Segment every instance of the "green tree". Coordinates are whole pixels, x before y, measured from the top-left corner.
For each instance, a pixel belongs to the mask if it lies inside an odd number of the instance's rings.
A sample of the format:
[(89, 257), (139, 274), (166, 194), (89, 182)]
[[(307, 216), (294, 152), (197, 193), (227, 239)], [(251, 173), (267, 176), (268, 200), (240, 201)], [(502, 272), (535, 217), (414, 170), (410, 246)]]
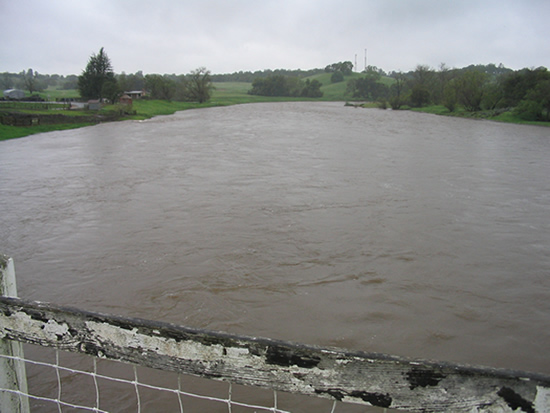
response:
[(343, 75), (348, 76), (352, 74), (353, 72), (353, 63), (349, 61), (344, 61), (346, 62), (342, 62), (334, 63), (325, 67), (325, 72), (331, 73), (334, 72), (340, 71)]
[(271, 96), (291, 96), (295, 97), (301, 95), (303, 88), (302, 81), (298, 78), (293, 76), (277, 75), (271, 75), (264, 78), (256, 78), (252, 83), (252, 89), (247, 92), (252, 95)]
[(484, 94), (484, 87), (486, 82), (487, 76), (485, 73), (475, 70), (467, 70), (458, 77), (455, 84), (458, 101), (464, 106), (467, 111), (477, 111), (481, 110), (481, 104)]
[(129, 83), (127, 75), (123, 72), (121, 74), (116, 76), (116, 79), (119, 86), (122, 91), (128, 91), (133, 90), (129, 87)]
[(13, 88), (14, 82), (12, 77), (10, 73), (6, 72), (4, 72), (3, 74), (2, 72), (2, 77), (0, 80), (0, 85), (3, 90)]
[(443, 105), (451, 112), (452, 112), (456, 109), (458, 102), (457, 94), (455, 85), (453, 81), (451, 81), (445, 86), (443, 94)]
[(454, 70), (452, 70), (444, 63), (440, 63), (439, 70), (434, 73), (433, 80), (433, 89), (431, 92), (431, 97), (433, 102), (437, 104), (443, 103), (446, 99), (445, 90), (447, 86), (454, 76)]
[(532, 89), (526, 94), (525, 99), (519, 102), (515, 109), (515, 113), (521, 118), (525, 120), (536, 121), (534, 120), (545, 121), (550, 121), (550, 79), (541, 81)]
[(211, 77), (211, 72), (205, 68), (201, 67), (192, 71), (185, 79), (185, 92), (186, 100), (198, 102), (202, 104), (210, 99), (213, 88)]
[[(91, 56), (85, 69), (78, 78), (78, 87), (81, 97), (85, 99), (102, 99), (104, 96), (104, 84), (108, 82), (116, 82), (115, 76), (112, 67), (110, 60), (102, 47), (97, 55), (95, 53)], [(112, 89), (110, 86), (108, 89)]]
[(28, 71), (24, 74), (23, 79), (25, 89), (29, 91), (32, 95), (35, 92), (41, 91), (46, 88), (44, 82), (41, 81), (37, 72), (33, 72), (33, 69), (28, 69)]
[(542, 115), (543, 107), (540, 103), (533, 100), (523, 100), (514, 108), (514, 112), (520, 119), (528, 121), (533, 121), (540, 120)]
[(520, 104), (524, 108), (530, 108), (530, 113), (537, 106), (533, 105), (529, 105), (525, 102), (532, 101), (539, 101), (544, 108), (545, 106), (544, 101), (545, 97), (544, 93), (537, 92), (545, 89), (544, 84), (550, 80), (550, 72), (543, 66), (533, 70), (529, 69), (525, 69), (505, 75), (501, 82), (503, 93), (503, 106), (516, 106)]
[(494, 81), (486, 84), (484, 89), (484, 94), (482, 100), (482, 108), (489, 110), (493, 110), (501, 106), (503, 99), (503, 91), (498, 82)]
[(119, 86), (115, 79), (109, 79), (103, 83), (101, 94), (103, 98), (108, 99), (113, 105), (122, 94), (122, 91)]
[(400, 72), (394, 72), (392, 76), (396, 81), (391, 85), (390, 90), (390, 97), (389, 101), (391, 106), (394, 110), (400, 109), (403, 103), (403, 98), (405, 83), (405, 79), (403, 73), (399, 71)]
[(342, 72), (338, 70), (338, 71), (333, 72), (331, 76), (331, 83), (336, 83), (341, 82), (344, 80), (344, 76)]
[(412, 72), (408, 83), (411, 91), (409, 99), (412, 106), (416, 107), (420, 107), (427, 104), (431, 101), (431, 91), (433, 91), (434, 81), (434, 72), (428, 65), (417, 65), (414, 72)]
[(165, 74), (164, 76), (157, 74), (151, 74), (145, 76), (145, 87), (148, 92), (150, 97), (153, 99), (171, 100), (175, 96), (176, 90), (176, 82), (167, 76)]
[(410, 98), (410, 102), (411, 106), (416, 107), (421, 107), (429, 103), (430, 99), (430, 93), (427, 87), (421, 84), (417, 84), (412, 87)]
[(61, 86), (62, 90), (78, 89), (78, 76), (74, 75), (69, 75), (67, 76), (66, 76)]
[(310, 97), (314, 98), (321, 97), (323, 96), (323, 92), (320, 89), (322, 85), (322, 83), (317, 80), (312, 80), (306, 79), (305, 84), (302, 90), (301, 95), (304, 97)]
[(533, 99), (541, 104), (543, 108), (546, 112), (546, 116), (545, 120), (550, 122), (550, 79), (548, 80), (544, 80), (538, 83), (531, 93), (528, 94), (528, 98)]
[(346, 92), (351, 93), (353, 97), (362, 99), (375, 101), (378, 100), (385, 100), (389, 94), (389, 88), (385, 85), (379, 82), (381, 75), (377, 72), (371, 71), (363, 78), (358, 78), (349, 80), (347, 86)]

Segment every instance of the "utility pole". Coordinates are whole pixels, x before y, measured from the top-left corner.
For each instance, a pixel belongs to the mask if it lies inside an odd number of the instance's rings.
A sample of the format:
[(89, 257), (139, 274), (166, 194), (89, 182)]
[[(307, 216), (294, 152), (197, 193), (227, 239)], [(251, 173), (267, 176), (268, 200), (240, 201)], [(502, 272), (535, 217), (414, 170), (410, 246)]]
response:
[(358, 71), (357, 66), (357, 54), (355, 54), (355, 63), (354, 68), (356, 72)]
[(367, 50), (365, 47), (365, 56), (364, 69), (366, 72), (367, 66)]

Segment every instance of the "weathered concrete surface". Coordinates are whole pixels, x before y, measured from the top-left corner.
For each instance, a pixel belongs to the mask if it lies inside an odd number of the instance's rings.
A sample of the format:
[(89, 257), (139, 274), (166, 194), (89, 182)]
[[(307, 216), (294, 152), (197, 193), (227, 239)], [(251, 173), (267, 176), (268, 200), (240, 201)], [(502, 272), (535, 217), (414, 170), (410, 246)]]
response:
[(91, 355), (103, 358), (139, 364), (144, 366), (248, 385), (328, 398), (342, 401), (410, 411), (437, 412), (443, 411), (466, 412), (512, 411), (549, 412), (550, 377), (529, 373), (406, 359), (388, 355), (356, 352), (300, 345), (263, 338), (245, 337), (188, 328), (171, 324), (99, 314), (10, 298), (0, 298), (0, 333), (2, 337)]

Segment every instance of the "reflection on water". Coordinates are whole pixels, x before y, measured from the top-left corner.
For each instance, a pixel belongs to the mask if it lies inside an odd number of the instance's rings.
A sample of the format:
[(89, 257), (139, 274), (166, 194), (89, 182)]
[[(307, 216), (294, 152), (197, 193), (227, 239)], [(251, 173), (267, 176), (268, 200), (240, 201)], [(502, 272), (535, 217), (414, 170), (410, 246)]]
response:
[(550, 215), (550, 129), (439, 117), (409, 112), (353, 109), (338, 103), (277, 103), (194, 110), (140, 122), (121, 122), (0, 142), (1, 251), (15, 257), (21, 297), (232, 332), (363, 350), (529, 370), (550, 373)]

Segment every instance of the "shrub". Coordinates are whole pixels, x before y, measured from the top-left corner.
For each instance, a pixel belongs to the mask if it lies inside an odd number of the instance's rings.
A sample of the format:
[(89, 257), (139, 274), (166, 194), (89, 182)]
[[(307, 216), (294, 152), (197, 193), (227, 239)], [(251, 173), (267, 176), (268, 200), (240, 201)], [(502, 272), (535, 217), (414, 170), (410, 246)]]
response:
[(344, 76), (342, 72), (338, 70), (339, 71), (335, 71), (331, 76), (331, 83), (336, 83), (344, 81)]
[(452, 85), (448, 85), (444, 88), (443, 99), (443, 103), (446, 108), (451, 112), (452, 112), (456, 109), (458, 98), (457, 100), (456, 90)]
[(396, 110), (400, 109), (403, 103), (400, 98), (401, 97), (395, 96), (391, 98), (390, 98), (389, 102), (392, 109)]
[(531, 100), (522, 100), (515, 109), (514, 111), (517, 116), (523, 120), (530, 121), (535, 121), (541, 119), (542, 115), (543, 107), (541, 103)]
[(415, 85), (411, 91), (410, 100), (411, 106), (416, 107), (420, 107), (428, 103), (430, 99), (430, 95), (429, 91), (426, 87), (419, 85)]

